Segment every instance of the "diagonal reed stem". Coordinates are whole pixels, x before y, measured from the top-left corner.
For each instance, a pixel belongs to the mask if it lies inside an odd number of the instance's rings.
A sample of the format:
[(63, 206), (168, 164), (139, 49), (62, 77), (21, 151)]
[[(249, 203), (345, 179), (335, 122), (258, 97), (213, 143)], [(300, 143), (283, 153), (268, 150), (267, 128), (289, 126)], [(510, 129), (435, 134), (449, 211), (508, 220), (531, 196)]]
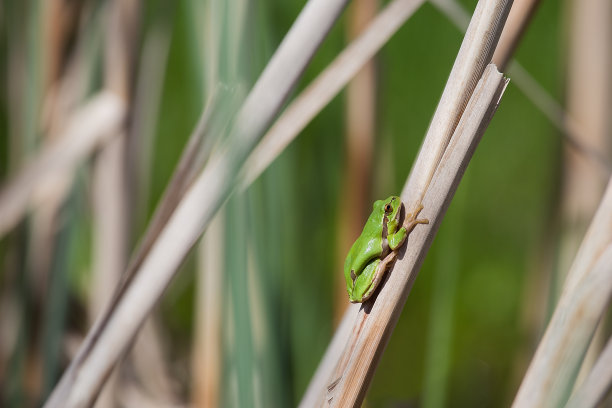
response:
[(91, 405), (110, 370), (128, 347), (141, 325), (163, 293), (188, 252), (208, 225), (213, 216), (231, 193), (239, 168), (280, 109), (315, 52), (349, 0), (309, 0), (244, 102), (226, 142), (210, 160), (207, 166), (194, 182), (172, 215), (131, 281), (108, 306), (88, 334), (76, 357), (68, 368), (45, 406), (50, 407), (79, 407)]

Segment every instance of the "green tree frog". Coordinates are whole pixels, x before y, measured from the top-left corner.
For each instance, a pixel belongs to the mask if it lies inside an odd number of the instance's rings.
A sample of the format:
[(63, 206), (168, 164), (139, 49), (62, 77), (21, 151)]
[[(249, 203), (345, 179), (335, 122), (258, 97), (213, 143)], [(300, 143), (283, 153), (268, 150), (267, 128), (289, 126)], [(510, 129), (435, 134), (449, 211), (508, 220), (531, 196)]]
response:
[[(374, 203), (373, 210), (368, 219), (361, 234), (353, 244), (345, 260), (344, 271), (349, 299), (353, 304), (363, 302), (370, 298), (376, 289), (389, 265), (394, 261), (398, 250), (402, 245), (410, 232), (417, 224), (429, 224), (428, 219), (416, 219), (423, 207), (421, 204), (413, 214), (408, 214), (404, 217), (404, 206), (399, 196), (392, 196), (384, 200), (379, 200)], [(404, 221), (401, 225), (403, 216)]]

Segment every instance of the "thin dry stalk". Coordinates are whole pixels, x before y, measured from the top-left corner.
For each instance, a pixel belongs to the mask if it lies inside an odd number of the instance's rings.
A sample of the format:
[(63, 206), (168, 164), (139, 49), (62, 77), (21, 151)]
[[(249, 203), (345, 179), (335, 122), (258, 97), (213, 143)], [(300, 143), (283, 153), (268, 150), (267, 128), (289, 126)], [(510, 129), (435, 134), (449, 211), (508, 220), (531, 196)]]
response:
[(193, 402), (196, 407), (214, 407), (220, 405), (221, 356), (221, 317), (222, 293), (223, 289), (221, 272), (222, 268), (222, 245), (225, 230), (223, 210), (215, 216), (201, 242), (198, 269), (202, 272), (198, 276), (198, 295), (196, 305), (196, 323), (194, 339), (193, 374), (194, 372)]
[(146, 211), (141, 210), (148, 207), (150, 176), (152, 172), (152, 160), (155, 138), (155, 132), (159, 115), (165, 73), (172, 34), (171, 16), (155, 24), (144, 40), (139, 65), (134, 96), (134, 108), (127, 151), (130, 180), (130, 187), (132, 207), (132, 218), (134, 226), (144, 225)]
[[(142, 238), (136, 250), (132, 255), (126, 272), (122, 277), (121, 287), (128, 285), (137, 270), (153, 245), (179, 203), (205, 162), (212, 147), (210, 141), (213, 137), (212, 131), (217, 129), (212, 128), (212, 118), (220, 113), (216, 106), (216, 102), (219, 90), (216, 90), (209, 100), (194, 130), (190, 136), (180, 157), (177, 165), (171, 177)], [(118, 296), (120, 290), (115, 294)]]
[[(359, 234), (362, 227), (362, 220), (366, 218), (368, 214), (371, 179), (370, 179), (376, 123), (376, 96), (377, 86), (375, 61), (372, 59), (364, 65), (348, 85), (346, 91), (346, 132), (345, 136), (346, 154), (346, 162), (343, 172), (343, 190), (341, 194), (345, 199), (340, 201), (342, 208), (338, 226), (338, 242), (335, 255), (336, 261), (334, 270), (341, 270), (346, 255), (352, 243)], [(370, 0), (355, 0), (349, 9), (348, 37), (352, 40), (365, 28), (377, 14), (378, 2)], [(345, 300), (346, 292), (346, 284), (343, 276), (336, 274), (334, 285), (335, 308), (334, 313), (335, 320), (339, 322), (345, 312), (347, 305)], [(345, 202), (352, 202), (351, 206), (346, 206)]]
[[(146, 221), (146, 212), (142, 210), (148, 207), (148, 198), (155, 131), (161, 99), (168, 54), (172, 37), (173, 5), (169, 3), (158, 4), (157, 15), (143, 42), (135, 83), (133, 110), (127, 141), (127, 172), (129, 176), (127, 193), (130, 203), (129, 226), (136, 229)], [(133, 382), (137, 384), (140, 391), (161, 404), (170, 405), (176, 401), (173, 382), (170, 375), (163, 346), (166, 339), (155, 317), (151, 316), (145, 323), (137, 337), (129, 357), (129, 366), (133, 375)], [(123, 384), (122, 388), (135, 389), (129, 385)], [(158, 8), (163, 8), (163, 16)], [(119, 391), (124, 395), (130, 393)], [(116, 289), (116, 283), (112, 289)]]
[[(612, 36), (612, 31), (609, 27), (610, 14), (605, 9), (612, 13), (611, 2), (604, 0), (588, 2), (573, 1), (572, 15), (572, 31), (568, 69), (568, 94), (567, 111), (576, 122), (581, 124), (584, 131), (575, 135), (575, 140), (600, 152), (606, 162), (609, 162), (610, 134), (609, 107), (611, 83), (609, 72), (612, 67), (612, 52), (606, 39)], [(563, 273), (568, 270), (590, 220), (600, 201), (607, 181), (591, 161), (566, 147), (564, 154), (564, 174), (561, 202), (561, 207), (564, 229), (562, 233), (560, 269)], [(608, 37), (603, 30), (608, 30)]]
[[(447, 148), (431, 180), (426, 187), (426, 191), (418, 192), (424, 207), (422, 215), (430, 220), (430, 226), (416, 229), (409, 236), (405, 251), (399, 254), (397, 263), (387, 275), (386, 282), (380, 291), (377, 298), (363, 304), (354, 321), (353, 331), (333, 376), (328, 391), (327, 399), (331, 406), (357, 406), (362, 403), (376, 367), (400, 314), (421, 265), (456, 189), (478, 143), (496, 109), (507, 82), (494, 66), (490, 64), (476, 88)], [(431, 158), (436, 157), (422, 149), (420, 153)], [(402, 201), (410, 203), (410, 197), (402, 195)], [(427, 174), (426, 172), (415, 172), (416, 167), (410, 175)], [(429, 167), (430, 163), (421, 161), (422, 165)]]
[(124, 286), (90, 331), (77, 356), (66, 371), (47, 402), (46, 407), (77, 407), (90, 405), (114, 365), (125, 350), (175, 274), (183, 259), (229, 195), (235, 182), (237, 171), (280, 109), (314, 53), (346, 4), (346, 0), (310, 0), (281, 44), (250, 93), (237, 116), (235, 124), (228, 138), (228, 142), (212, 157), (204, 170), (189, 189), (169, 220), (129, 285)]
[(0, 237), (15, 226), (28, 210), (37, 208), (44, 203), (47, 195), (52, 193), (54, 186), (49, 181), (57, 172), (71, 171), (99, 146), (104, 144), (114, 137), (124, 118), (125, 112), (125, 104), (113, 93), (104, 91), (93, 97), (71, 117), (60, 137), (42, 150), (40, 154), (28, 165), (10, 182), (6, 185), (0, 193)]
[[(575, 1), (571, 2), (568, 72), (567, 84), (567, 112), (582, 126), (585, 131), (574, 136), (578, 141), (597, 150), (608, 163), (610, 162), (610, 137), (612, 133), (612, 122), (608, 119), (612, 100), (612, 83), (609, 72), (612, 67), (612, 53), (608, 39), (612, 37), (612, 3), (607, 0), (596, 1)], [(556, 277), (559, 288), (579, 246), (589, 221), (597, 207), (606, 185), (606, 178), (602, 177), (597, 165), (584, 156), (565, 146), (563, 180), (561, 199), (562, 232), (561, 233), (558, 266)], [(605, 339), (603, 331), (599, 330), (592, 341), (582, 366), (577, 382), (581, 381), (588, 372), (598, 355)]]
[[(580, 135), (585, 133), (586, 129), (560, 105), (525, 69), (518, 61), (514, 60), (509, 63), (508, 73), (513, 78), (513, 82), (524, 94), (549, 120), (562, 134), (566, 143), (577, 152), (597, 164), (599, 175), (605, 179), (612, 173), (612, 166), (607, 158), (596, 148), (581, 141)], [(465, 8), (455, 0), (429, 0), (461, 30), (465, 30), (469, 20), (469, 16)], [(505, 55), (501, 52), (496, 56), (500, 60), (508, 60), (512, 55)], [(514, 52), (515, 47), (504, 47), (505, 52)], [(507, 42), (517, 42), (509, 35)], [(532, 14), (523, 14), (524, 18), (529, 18)], [(513, 30), (516, 35), (522, 32)]]
[[(42, 15), (44, 36), (42, 40), (44, 44), (42, 51), (44, 58), (44, 93), (41, 119), (42, 139), (46, 145), (61, 136), (61, 131), (79, 103), (82, 103), (85, 96), (83, 82), (87, 77), (87, 73), (82, 72), (89, 67), (82, 61), (87, 56), (83, 51), (83, 43), (87, 38), (78, 38), (72, 58), (67, 53), (72, 38), (75, 34), (81, 7), (67, 7), (63, 0), (52, 0), (43, 4)], [(35, 297), (44, 300), (49, 287), (48, 276), (54, 256), (56, 240), (56, 232), (58, 228), (57, 216), (72, 185), (74, 168), (68, 168), (69, 171), (56, 171), (52, 178), (47, 178), (46, 183), (53, 185), (53, 189), (48, 189), (43, 206), (39, 206), (33, 215), (30, 241), (31, 253), (36, 255), (31, 259)]]
[(361, 304), (349, 304), (348, 309), (346, 310), (342, 319), (337, 327), (333, 337), (314, 374), (299, 404), (299, 408), (305, 408), (321, 406), (325, 395), (322, 392), (328, 384), (334, 370), (338, 363), (338, 357), (344, 350), (348, 336), (352, 329), (355, 318), (361, 308)]
[[(422, 156), (427, 156), (428, 160), (423, 159), (419, 156), (414, 166), (417, 171), (413, 171), (401, 195), (409, 210), (416, 207), (420, 203), (439, 161), (439, 153), (445, 150), (450, 138), (448, 132), (452, 132), (463, 111), (464, 102), (472, 93), (474, 85), (483, 72), (485, 62), (491, 59), (496, 41), (499, 37), (501, 31), (511, 3), (507, 2), (488, 3), (483, 8), (483, 3), (479, 3), (474, 15), (473, 23), (463, 43), (444, 92), (421, 151), (426, 153)], [(348, 341), (344, 356), (338, 364), (337, 372), (341, 373), (354, 347), (357, 336), (349, 340), (350, 332), (338, 332), (333, 341)], [(329, 365), (319, 367), (310, 383), (320, 383), (323, 378), (330, 379)], [(409, 289), (409, 275), (406, 271), (401, 288), (406, 287), (406, 296)], [(377, 349), (385, 345), (386, 340), (377, 345), (373, 344), (371, 349)], [(363, 382), (372, 376), (365, 369), (363, 373), (369, 377), (359, 379)], [(415, 187), (423, 190), (410, 193)], [(417, 180), (412, 182), (412, 187), (408, 188), (411, 180)], [(355, 328), (361, 323), (358, 319)], [(424, 150), (426, 146), (433, 151)], [(392, 321), (388, 327), (394, 327)], [(346, 313), (352, 313), (350, 308)], [(323, 394), (318, 397), (323, 400)], [(435, 146), (434, 139), (439, 145)], [(339, 381), (337, 374), (335, 381)], [(385, 336), (390, 336), (390, 331)]]
[(166, 355), (164, 345), (169, 343), (163, 327), (155, 316), (150, 316), (145, 322), (137, 337), (129, 356), (130, 367), (133, 371), (135, 379), (132, 382), (144, 393), (150, 398), (154, 399), (161, 405), (169, 406), (179, 404), (179, 399), (175, 389), (177, 385), (170, 373), (168, 361), (168, 356)]
[(515, 399), (512, 407), (552, 407), (562, 405), (566, 400), (589, 342), (595, 330), (596, 326), (608, 303), (612, 289), (612, 266), (612, 178), (605, 194), (585, 236), (567, 277), (561, 296), (552, 318), (540, 343)]
[(575, 390), (565, 407), (568, 408), (590, 408), (598, 406), (612, 386), (612, 336), (608, 341), (589, 374), (581, 385)]
[(266, 134), (247, 160), (244, 172), (245, 176), (240, 185), (241, 189), (248, 187), (290, 143), (305, 127), (347, 84), (414, 13), (426, 0), (394, 0), (385, 7), (359, 36), (346, 47), (322, 73), (297, 97), (291, 103)]
[(506, 68), (508, 63), (513, 56), (517, 47), (521, 40), (541, 0), (515, 0), (511, 10), (506, 24), (498, 45), (493, 56), (492, 60), (503, 72)]
[[(128, 121), (125, 121), (117, 136), (105, 146), (95, 160), (93, 166), (93, 220), (94, 218), (91, 292), (89, 314), (90, 320), (93, 322), (111, 297), (125, 267), (127, 261), (130, 229), (129, 227), (128, 168), (126, 160), (127, 152)], [(139, 0), (112, 0), (108, 6), (107, 24), (109, 28), (106, 32), (104, 60), (105, 85), (121, 97), (131, 108), (132, 94), (132, 84), (139, 24)], [(96, 408), (115, 407), (119, 373), (115, 371), (100, 394), (95, 404)], [(131, 117), (131, 110), (126, 114)]]
[(433, 117), (424, 141), (402, 193), (402, 197), (406, 197), (405, 204), (409, 212), (418, 207), (454, 131), (460, 119), (470, 97), (487, 64), (490, 62), (513, 1), (500, 1), (479, 1), (472, 17), (439, 104)]

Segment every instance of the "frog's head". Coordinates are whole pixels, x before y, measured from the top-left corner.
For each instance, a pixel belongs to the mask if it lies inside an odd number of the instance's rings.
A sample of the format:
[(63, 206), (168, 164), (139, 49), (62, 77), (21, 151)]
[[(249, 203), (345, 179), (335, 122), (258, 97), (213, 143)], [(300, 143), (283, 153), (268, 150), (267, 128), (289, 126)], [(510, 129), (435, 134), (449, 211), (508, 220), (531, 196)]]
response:
[(401, 199), (397, 196), (391, 196), (384, 200), (376, 201), (380, 207), (380, 211), (384, 214), (383, 223), (383, 227), (386, 232), (385, 236), (388, 235), (393, 234), (397, 231), (400, 224), (401, 213), (403, 206)]

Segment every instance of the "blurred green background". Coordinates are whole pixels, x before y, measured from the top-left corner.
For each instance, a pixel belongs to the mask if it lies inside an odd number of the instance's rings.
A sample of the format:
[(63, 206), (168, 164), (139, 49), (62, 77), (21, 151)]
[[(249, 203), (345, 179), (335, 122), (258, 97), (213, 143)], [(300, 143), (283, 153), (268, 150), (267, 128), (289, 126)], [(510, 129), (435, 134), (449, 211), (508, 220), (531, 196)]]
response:
[[(438, 233), (383, 356), (366, 399), (366, 407), (507, 406), (513, 399), (543, 326), (529, 326), (532, 299), (528, 299), (530, 282), (543, 272), (536, 267), (558, 210), (562, 137), (511, 81), (500, 107), (475, 154)], [(339, 220), (352, 195), (342, 187), (346, 155), (345, 93), (335, 98), (245, 193), (236, 194), (226, 205), (223, 221), (222, 324), (221, 406), (295, 406), (299, 401), (333, 333), (339, 306), (348, 299), (337, 300)], [(221, 2), (223, 39), (243, 28), (239, 50), (227, 49), (218, 62), (205, 52), (207, 10), (198, 0), (148, 1), (141, 4), (140, 48), (154, 28), (162, 26), (171, 37), (165, 67), (158, 112), (155, 117), (152, 162), (144, 207), (132, 209), (137, 215), (129, 244), (133, 249), (168, 182), (182, 150), (212, 90), (206, 76), (213, 63), (220, 67), (217, 80), (243, 91), (250, 88), (305, 3), (301, 1), (255, 0), (248, 3), (243, 22), (232, 14), (230, 3)], [(374, 200), (401, 192), (464, 35), (434, 7), (426, 2), (379, 53), (376, 59), (376, 127), (368, 208)], [(18, 321), (13, 326), (21, 340), (2, 350), (0, 406), (38, 405), (50, 388), (28, 384), (31, 351), (44, 346), (43, 322), (57, 321), (56, 333), (85, 333), (88, 298), (91, 293), (92, 226), (90, 160), (80, 166), (55, 240), (66, 244), (54, 252), (65, 280), (66, 303), (52, 314), (41, 315), (29, 277), (28, 219), (0, 241), (1, 294), (10, 293)], [(22, 100), (11, 99), (8, 80), (2, 81), (0, 103), (0, 174), (5, 182), (14, 175), (23, 159), (10, 157), (10, 129), (17, 123), (36, 123), (41, 111), (40, 59), (39, 22), (43, 1), (2, 2), (1, 75), (8, 79), (12, 47), (21, 46), (27, 60)], [(158, 307), (164, 356), (179, 402), (193, 401), (192, 352), (194, 345), (197, 259), (192, 253)], [(517, 51), (516, 58), (559, 102), (563, 99), (564, 53), (563, 3), (543, 1)], [(347, 45), (346, 12), (327, 37), (298, 85), (297, 94)], [(62, 357), (47, 370), (48, 383), (56, 382), (68, 359), (57, 344), (47, 352)], [(90, 89), (98, 88), (103, 76), (99, 50), (93, 61)], [(35, 151), (43, 142), (35, 128), (25, 150)], [(90, 30), (100, 37), (105, 28), (93, 18)], [(19, 102), (26, 117), (13, 117), (11, 105)], [(461, 1), (471, 13), (476, 1)], [(237, 63), (238, 72), (225, 71)], [(97, 8), (102, 8), (103, 2), (89, 2)]]

